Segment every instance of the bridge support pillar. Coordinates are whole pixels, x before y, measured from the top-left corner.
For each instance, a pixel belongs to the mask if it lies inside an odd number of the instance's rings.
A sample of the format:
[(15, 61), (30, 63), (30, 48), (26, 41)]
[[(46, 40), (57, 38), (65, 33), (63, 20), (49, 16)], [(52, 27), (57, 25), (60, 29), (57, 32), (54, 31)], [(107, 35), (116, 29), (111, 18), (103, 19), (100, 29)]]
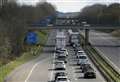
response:
[(89, 29), (85, 29), (85, 46), (89, 44)]

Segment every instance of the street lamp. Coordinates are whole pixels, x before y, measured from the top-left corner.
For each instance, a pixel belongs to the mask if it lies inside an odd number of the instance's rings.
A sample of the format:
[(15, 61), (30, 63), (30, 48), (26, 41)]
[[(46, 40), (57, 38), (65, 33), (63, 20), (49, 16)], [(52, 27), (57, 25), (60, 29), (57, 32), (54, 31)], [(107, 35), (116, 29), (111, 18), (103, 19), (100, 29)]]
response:
[(89, 43), (89, 31), (88, 27), (90, 27), (90, 24), (86, 24), (88, 23), (86, 21), (82, 22), (82, 23), (85, 28), (85, 45), (86, 47)]

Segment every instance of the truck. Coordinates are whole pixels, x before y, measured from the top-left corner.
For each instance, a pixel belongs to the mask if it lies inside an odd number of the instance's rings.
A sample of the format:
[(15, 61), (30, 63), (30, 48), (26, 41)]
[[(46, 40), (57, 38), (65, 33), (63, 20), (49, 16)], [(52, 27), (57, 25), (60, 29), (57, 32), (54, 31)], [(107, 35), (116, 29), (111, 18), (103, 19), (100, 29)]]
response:
[(76, 47), (74, 46), (79, 46), (79, 32), (71, 32), (70, 30), (69, 35), (69, 42), (71, 46)]
[(66, 37), (63, 31), (57, 31), (56, 38), (56, 50), (65, 49), (66, 45)]

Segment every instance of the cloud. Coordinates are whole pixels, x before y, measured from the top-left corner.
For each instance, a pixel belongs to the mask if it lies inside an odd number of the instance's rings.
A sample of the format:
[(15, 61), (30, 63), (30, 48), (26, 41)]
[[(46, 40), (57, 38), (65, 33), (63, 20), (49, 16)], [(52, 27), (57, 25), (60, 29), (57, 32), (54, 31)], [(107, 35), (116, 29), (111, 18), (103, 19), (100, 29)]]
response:
[(54, 7), (56, 7), (58, 11), (65, 12), (78, 12), (79, 11), (86, 6), (91, 5), (96, 3), (105, 4), (116, 3), (114, 2), (120, 3), (120, 0), (19, 0), (17, 1), (21, 4), (34, 5), (36, 5), (36, 3), (41, 2), (47, 1), (48, 2), (52, 3), (52, 4), (56, 6)]
[(32, 5), (36, 5), (39, 1), (40, 2), (44, 0), (18, 0), (16, 1), (20, 4)]
[(46, 0), (49, 2), (56, 6), (56, 7), (58, 11), (67, 12), (74, 12), (79, 11), (86, 6), (91, 5), (96, 3), (105, 4), (116, 3), (114, 2), (120, 3), (120, 0)]

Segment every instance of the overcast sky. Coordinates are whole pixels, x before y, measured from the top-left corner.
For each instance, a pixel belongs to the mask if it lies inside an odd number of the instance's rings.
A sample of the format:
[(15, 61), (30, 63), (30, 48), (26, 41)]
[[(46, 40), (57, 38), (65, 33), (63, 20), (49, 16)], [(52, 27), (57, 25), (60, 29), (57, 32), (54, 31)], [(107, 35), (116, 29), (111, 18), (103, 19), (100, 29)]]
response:
[(43, 2), (46, 1), (51, 3), (56, 7), (58, 11), (65, 12), (78, 12), (79, 11), (84, 7), (88, 5), (91, 5), (97, 3), (105, 4), (116, 3), (120, 3), (120, 0), (19, 0), (17, 1), (21, 4), (34, 5), (39, 2)]

